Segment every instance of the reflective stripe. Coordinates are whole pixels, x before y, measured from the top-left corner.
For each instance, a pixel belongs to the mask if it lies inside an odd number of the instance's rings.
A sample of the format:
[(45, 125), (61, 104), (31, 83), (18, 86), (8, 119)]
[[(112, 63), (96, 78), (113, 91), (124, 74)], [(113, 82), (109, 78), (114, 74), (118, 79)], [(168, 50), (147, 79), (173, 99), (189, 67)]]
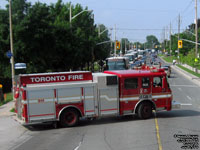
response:
[(81, 96), (77, 96), (79, 97), (64, 97), (60, 98), (58, 97), (59, 102), (60, 101), (65, 100), (81, 100)]
[(85, 99), (94, 99), (94, 96), (85, 96)]
[(23, 104), (27, 104), (27, 101), (23, 100), (21, 100), (22, 105)]
[(54, 99), (41, 99), (41, 102), (40, 99), (36, 99), (38, 100), (29, 100), (28, 103), (31, 104), (37, 103), (41, 103), (54, 102)]
[(110, 98), (106, 95), (101, 95), (100, 98), (103, 98), (109, 101), (117, 101), (117, 98)]
[(154, 95), (152, 96), (153, 100), (155, 98), (169, 98), (173, 95), (170, 94), (166, 94), (168, 95)]
[[(169, 98), (173, 96), (170, 94), (166, 94), (168, 95), (152, 95), (152, 99), (159, 98)], [(120, 101), (124, 101), (133, 100), (139, 100), (139, 97), (126, 97), (124, 98), (120, 98)]]
[[(58, 98), (58, 101), (61, 102), (77, 102), (81, 101), (81, 96), (79, 97), (66, 97)], [(38, 102), (40, 100), (37, 99), (33, 99), (35, 100), (27, 100), (29, 101), (21, 100), (22, 105), (23, 104), (25, 104), (30, 103), (28, 104), (40, 103), (53, 102), (56, 100), (52, 99), (44, 99), (44, 101)], [(85, 96), (85, 99), (94, 99), (94, 96)]]
[(139, 97), (128, 97), (124, 98), (120, 98), (120, 102), (121, 101), (134, 100), (139, 100)]

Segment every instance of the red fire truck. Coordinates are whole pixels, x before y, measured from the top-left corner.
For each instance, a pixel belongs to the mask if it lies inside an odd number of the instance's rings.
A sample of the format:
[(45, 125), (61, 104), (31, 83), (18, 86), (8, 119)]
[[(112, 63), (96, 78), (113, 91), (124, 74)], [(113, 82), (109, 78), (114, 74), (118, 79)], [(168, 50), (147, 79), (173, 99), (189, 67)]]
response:
[(166, 110), (168, 111), (172, 109), (172, 93), (165, 73), (163, 69), (154, 70), (130, 70), (106, 71), (103, 73), (79, 72), (48, 73), (40, 74), (29, 74), (19, 75), (17, 89), (15, 97), (16, 99), (16, 111), (18, 118), (22, 120), (24, 124), (31, 124), (47, 122), (59, 122), (64, 127), (75, 126), (78, 122), (80, 118), (94, 118), (111, 115), (120, 116), (133, 114), (137, 114), (142, 119), (146, 119), (152, 117), (152, 110)]

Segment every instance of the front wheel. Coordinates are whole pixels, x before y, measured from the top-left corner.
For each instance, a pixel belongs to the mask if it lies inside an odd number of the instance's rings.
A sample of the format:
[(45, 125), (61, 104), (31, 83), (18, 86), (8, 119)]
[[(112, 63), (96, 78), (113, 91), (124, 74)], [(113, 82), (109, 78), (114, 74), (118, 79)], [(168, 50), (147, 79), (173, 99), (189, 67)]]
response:
[(79, 115), (77, 111), (73, 109), (68, 109), (66, 110), (61, 114), (60, 123), (62, 127), (70, 127), (74, 126), (78, 123), (79, 119)]
[(138, 110), (138, 117), (141, 119), (146, 119), (151, 118), (152, 114), (152, 105), (149, 103), (145, 102), (141, 104), (140, 103)]

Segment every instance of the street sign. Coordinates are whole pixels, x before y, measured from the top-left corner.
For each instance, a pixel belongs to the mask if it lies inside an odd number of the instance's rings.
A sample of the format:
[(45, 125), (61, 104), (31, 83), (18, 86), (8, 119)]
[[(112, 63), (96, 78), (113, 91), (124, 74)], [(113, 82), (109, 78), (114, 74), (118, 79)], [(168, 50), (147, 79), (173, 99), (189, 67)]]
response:
[(26, 69), (26, 64), (24, 63), (16, 63), (15, 65), (15, 69)]
[(8, 51), (7, 53), (6, 51), (6, 55), (9, 59), (10, 58), (14, 55), (10, 52), (12, 51)]
[(178, 40), (178, 48), (182, 48), (183, 47), (182, 40)]

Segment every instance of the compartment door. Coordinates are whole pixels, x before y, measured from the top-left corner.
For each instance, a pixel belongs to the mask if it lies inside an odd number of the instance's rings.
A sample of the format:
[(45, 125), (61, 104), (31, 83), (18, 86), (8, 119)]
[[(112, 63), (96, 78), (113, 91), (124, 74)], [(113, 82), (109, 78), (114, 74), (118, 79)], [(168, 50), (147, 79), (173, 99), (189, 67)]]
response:
[(118, 114), (119, 110), (118, 108), (119, 104), (118, 92), (118, 88), (107, 88), (103, 89), (99, 89), (99, 110), (100, 115), (107, 115), (114, 114)]
[(55, 105), (54, 90), (35, 90), (33, 91), (27, 91), (28, 107), (28, 117), (30, 122), (46, 121), (53, 120), (56, 118), (55, 109)]
[(95, 89), (94, 89), (95, 87), (93, 86), (91, 87), (85, 87), (84, 90), (84, 105), (85, 115), (88, 116), (93, 115), (97, 113), (95, 110), (95, 92), (94, 94)]

